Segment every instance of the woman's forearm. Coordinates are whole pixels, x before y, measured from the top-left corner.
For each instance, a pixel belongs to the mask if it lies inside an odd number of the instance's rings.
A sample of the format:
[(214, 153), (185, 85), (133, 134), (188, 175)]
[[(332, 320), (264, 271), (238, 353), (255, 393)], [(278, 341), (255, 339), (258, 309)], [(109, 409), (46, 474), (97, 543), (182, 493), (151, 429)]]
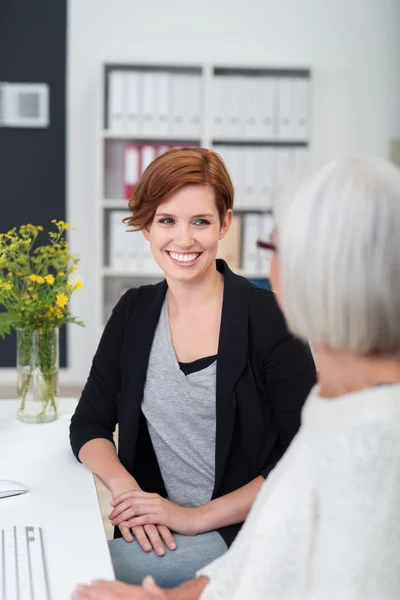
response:
[(200, 597), (202, 592), (210, 580), (206, 577), (202, 576), (195, 579), (190, 580), (182, 584), (176, 588), (173, 588), (165, 591), (167, 595), (170, 600), (198, 600)]
[(264, 482), (264, 478), (258, 475), (254, 480), (237, 490), (226, 495), (211, 501), (199, 507), (197, 510), (198, 519), (196, 528), (198, 533), (202, 533), (233, 524), (244, 522), (254, 502), (256, 497)]
[(137, 482), (129, 473), (121, 463), (116, 452), (115, 447), (110, 441), (102, 438), (97, 438), (86, 442), (79, 451), (79, 458), (82, 463), (94, 473), (114, 496), (135, 488), (139, 489)]

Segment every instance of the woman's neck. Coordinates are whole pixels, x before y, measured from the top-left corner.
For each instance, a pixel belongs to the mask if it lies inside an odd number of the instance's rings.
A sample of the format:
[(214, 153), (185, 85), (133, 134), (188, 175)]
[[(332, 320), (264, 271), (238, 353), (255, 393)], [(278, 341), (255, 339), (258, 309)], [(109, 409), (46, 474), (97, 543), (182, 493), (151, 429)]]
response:
[(316, 347), (315, 350), (318, 373), (319, 393), (321, 397), (331, 398), (358, 391), (381, 384), (400, 383), (400, 356), (396, 355), (368, 356), (362, 356), (342, 351), (332, 350), (325, 347)]
[(216, 302), (222, 302), (224, 283), (223, 275), (213, 267), (201, 280), (194, 282), (185, 282), (167, 279), (168, 287), (168, 293), (169, 311), (173, 313), (183, 314), (206, 307)]

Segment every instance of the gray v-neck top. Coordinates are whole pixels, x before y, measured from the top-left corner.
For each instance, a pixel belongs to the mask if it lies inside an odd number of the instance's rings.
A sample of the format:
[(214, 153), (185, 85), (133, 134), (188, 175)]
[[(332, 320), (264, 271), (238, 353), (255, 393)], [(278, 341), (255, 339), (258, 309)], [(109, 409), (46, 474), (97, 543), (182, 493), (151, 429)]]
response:
[(182, 506), (198, 506), (210, 501), (214, 487), (215, 473), (216, 401), (216, 361), (205, 369), (186, 375), (181, 370), (173, 348), (169, 325), (167, 296), (166, 296), (155, 333), (149, 360), (142, 407), (169, 499)]

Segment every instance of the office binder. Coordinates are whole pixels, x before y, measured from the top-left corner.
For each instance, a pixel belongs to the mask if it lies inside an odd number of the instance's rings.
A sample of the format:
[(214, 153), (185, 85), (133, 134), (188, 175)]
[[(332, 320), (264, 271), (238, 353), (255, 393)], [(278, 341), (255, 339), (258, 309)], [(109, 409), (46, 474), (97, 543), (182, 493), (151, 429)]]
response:
[(242, 160), (241, 162), (243, 166), (243, 193), (244, 207), (249, 209), (258, 207), (262, 198), (256, 196), (257, 176), (257, 172), (256, 157), (257, 149), (250, 147), (245, 147), (243, 150)]
[(292, 97), (293, 101), (292, 108), (293, 114), (292, 118), (293, 124), (293, 132), (292, 139), (300, 141), (307, 141), (309, 136), (309, 121), (310, 99), (310, 89), (309, 80), (304, 78), (292, 78)]
[(233, 216), (231, 225), (229, 230), (225, 237), (219, 242), (218, 252), (217, 257), (223, 259), (227, 262), (231, 269), (239, 269), (241, 266), (241, 245), (242, 219), (238, 216)]
[(239, 77), (230, 76), (225, 78), (225, 109), (227, 113), (227, 118), (225, 121), (225, 127), (222, 133), (223, 137), (227, 139), (239, 139), (243, 137), (245, 129), (245, 118), (244, 120), (245, 107), (242, 84), (243, 82), (243, 78)]
[(188, 75), (186, 79), (186, 102), (185, 107), (186, 111), (187, 133), (188, 136), (196, 139), (200, 138), (201, 134), (203, 103), (203, 96), (202, 81), (200, 75), (196, 74)]
[(257, 164), (256, 169), (257, 173), (256, 180), (257, 184), (256, 191), (256, 195), (259, 200), (259, 204), (263, 210), (272, 209), (273, 201), (273, 197), (276, 187), (276, 148), (266, 147), (257, 149), (256, 160)]
[(212, 116), (211, 133), (214, 139), (222, 139), (224, 136), (224, 132), (226, 128), (227, 117), (226, 114), (226, 100), (225, 87), (226, 77), (220, 76), (215, 76), (212, 81), (212, 101), (211, 112)]
[(292, 79), (288, 77), (283, 77), (278, 80), (278, 125), (277, 137), (281, 140), (291, 140), (293, 137), (293, 119), (292, 96), (293, 85), (292, 84)]
[(141, 127), (142, 123), (140, 122), (142, 99), (142, 74), (138, 72), (133, 71), (126, 74), (127, 80), (127, 132), (133, 136), (141, 132)]
[(294, 150), (289, 148), (275, 148), (276, 164), (276, 170), (275, 191), (282, 187), (293, 173), (295, 168), (294, 161)]
[(278, 130), (278, 118), (276, 100), (276, 92), (277, 82), (275, 78), (271, 77), (260, 78), (259, 87), (259, 93), (257, 94), (258, 104), (257, 114), (259, 115), (260, 123), (259, 128), (260, 134), (260, 138), (265, 141), (272, 140), (276, 138)]
[(116, 211), (111, 211), (109, 218), (109, 263), (112, 268), (118, 271), (122, 271), (128, 267), (128, 259), (126, 249), (126, 235), (127, 237), (126, 227), (122, 221), (126, 217), (130, 217), (130, 212), (118, 210)]
[(155, 75), (152, 73), (145, 72), (142, 77), (142, 131), (143, 135), (153, 135), (156, 131), (156, 126), (155, 122), (156, 118), (155, 109), (155, 92), (154, 85)]
[(109, 91), (108, 102), (108, 128), (115, 133), (122, 133), (126, 131), (127, 125), (127, 95), (128, 91), (127, 86), (127, 72), (119, 70), (114, 70), (109, 73), (108, 86)]
[(141, 174), (143, 173), (152, 161), (156, 158), (157, 152), (157, 146), (153, 145), (144, 145), (142, 146), (141, 147)]
[(188, 122), (189, 110), (187, 105), (186, 92), (186, 87), (185, 83), (187, 75), (181, 74), (172, 74), (172, 115), (171, 113), (172, 128), (171, 133), (176, 137), (184, 137), (189, 135), (188, 129), (190, 130)]
[(141, 171), (140, 158), (140, 147), (136, 144), (128, 144), (125, 146), (124, 159), (124, 199), (129, 200), (134, 193)]
[(171, 74), (164, 72), (154, 74), (154, 80), (153, 80), (155, 91), (154, 105), (155, 109), (154, 128), (155, 133), (161, 136), (168, 136), (169, 133), (172, 133), (172, 93)]

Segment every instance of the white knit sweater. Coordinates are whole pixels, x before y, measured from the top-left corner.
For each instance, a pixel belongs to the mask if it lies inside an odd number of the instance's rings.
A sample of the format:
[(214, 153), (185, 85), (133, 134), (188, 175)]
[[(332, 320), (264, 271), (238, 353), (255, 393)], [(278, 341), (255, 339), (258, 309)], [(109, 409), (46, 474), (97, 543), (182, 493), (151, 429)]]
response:
[(211, 579), (201, 595), (201, 600), (400, 600), (400, 384), (372, 388), (330, 400), (320, 398), (315, 387), (303, 408), (301, 428), (286, 454), (264, 484), (242, 530), (228, 552), (198, 573)]

